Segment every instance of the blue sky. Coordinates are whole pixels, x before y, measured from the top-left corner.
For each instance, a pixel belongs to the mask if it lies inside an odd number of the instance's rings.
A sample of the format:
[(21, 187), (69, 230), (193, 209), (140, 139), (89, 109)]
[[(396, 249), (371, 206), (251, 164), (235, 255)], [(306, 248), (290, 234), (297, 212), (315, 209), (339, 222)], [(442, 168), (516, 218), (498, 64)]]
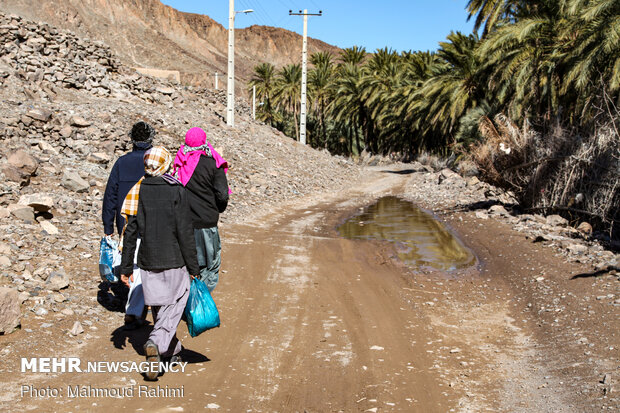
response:
[[(382, 1), (360, 0), (355, 1), (345, 0), (235, 0), (235, 10), (254, 9), (254, 14), (238, 14), (235, 21), (235, 27), (240, 28), (256, 24), (280, 27), (299, 33), (303, 30), (302, 16), (288, 16), (289, 8), (296, 12), (306, 8), (310, 14), (323, 10), (323, 17), (309, 17), (308, 35), (342, 48), (357, 45), (365, 47), (367, 51), (374, 51), (378, 48), (388, 47), (400, 52), (406, 50), (435, 50), (439, 41), (443, 41), (451, 30), (468, 33), (472, 31), (473, 21), (467, 22), (466, 0), (386, 0)], [(163, 3), (179, 10), (194, 13), (205, 14), (228, 28), (228, 0), (162, 0)]]

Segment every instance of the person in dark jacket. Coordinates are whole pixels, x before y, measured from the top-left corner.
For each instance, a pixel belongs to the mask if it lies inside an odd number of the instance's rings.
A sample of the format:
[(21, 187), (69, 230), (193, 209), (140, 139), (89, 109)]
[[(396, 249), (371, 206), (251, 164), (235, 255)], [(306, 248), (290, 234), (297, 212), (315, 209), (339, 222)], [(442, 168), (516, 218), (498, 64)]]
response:
[(117, 160), (112, 169), (107, 183), (103, 199), (102, 218), (104, 229), (104, 234), (110, 236), (114, 234), (114, 225), (116, 220), (116, 228), (119, 235), (121, 234), (125, 223), (124, 219), (121, 214), (121, 206), (128, 192), (144, 175), (144, 168), (143, 159), (145, 151), (152, 147), (152, 141), (155, 135), (155, 130), (146, 122), (141, 121), (134, 124), (131, 130), (130, 135), (133, 145), (133, 151), (122, 156)]
[[(152, 147), (152, 142), (156, 132), (154, 128), (142, 120), (134, 124), (129, 134), (133, 144), (133, 151), (122, 156), (117, 160), (113, 167), (107, 183), (103, 201), (102, 214), (105, 236), (112, 236), (114, 232), (114, 222), (120, 237), (126, 221), (121, 214), (121, 207), (128, 192), (144, 175), (144, 164), (143, 159), (145, 151)], [(131, 283), (126, 279), (121, 279), (129, 288), (125, 310), (125, 329), (135, 329), (142, 325), (145, 312), (139, 269), (135, 268), (136, 272)]]
[[(144, 347), (147, 362), (159, 362), (161, 357), (170, 357), (170, 362), (180, 362), (181, 345), (176, 336), (176, 331), (184, 311), (189, 294), (190, 277), (198, 275), (199, 271), (187, 193), (184, 187), (174, 178), (166, 173), (170, 168), (173, 158), (165, 148), (159, 146), (151, 149), (145, 153), (144, 160), (146, 176), (134, 186), (128, 194), (124, 209), (128, 218), (124, 236), (121, 272), (130, 278), (133, 270), (133, 260), (138, 235), (141, 239), (137, 260), (141, 273), (145, 304), (150, 305), (152, 310), (154, 326)], [(159, 372), (150, 370), (145, 376), (147, 380), (155, 380)]]
[(188, 191), (188, 195), (201, 278), (211, 292), (218, 283), (221, 260), (221, 243), (217, 225), (220, 213), (224, 212), (227, 206), (229, 197), (229, 190), (226, 175), (228, 164), (214, 149), (207, 141), (205, 131), (195, 126), (186, 133), (185, 142), (176, 154), (174, 165), (175, 174)]

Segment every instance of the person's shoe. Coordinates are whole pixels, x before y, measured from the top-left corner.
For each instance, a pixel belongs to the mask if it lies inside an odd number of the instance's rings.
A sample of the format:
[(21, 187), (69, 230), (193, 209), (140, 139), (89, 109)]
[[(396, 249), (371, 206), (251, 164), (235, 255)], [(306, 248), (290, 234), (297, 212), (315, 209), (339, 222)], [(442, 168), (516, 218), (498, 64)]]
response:
[(160, 355), (157, 346), (153, 341), (148, 339), (144, 346), (144, 350), (146, 357), (146, 361), (150, 363), (155, 362), (159, 363), (156, 369), (152, 369), (152, 367), (150, 364), (148, 370), (144, 376), (146, 380), (151, 381), (155, 381), (159, 374), (159, 369)]
[(124, 325), (124, 329), (127, 330), (134, 330), (140, 327), (144, 324), (144, 320), (142, 319), (137, 318), (136, 316), (127, 314), (124, 319), (125, 324)]
[(181, 358), (180, 354), (176, 354), (178, 355), (173, 355), (170, 359), (169, 363), (171, 364), (173, 363), (177, 363), (177, 364), (182, 362), (182, 358)]

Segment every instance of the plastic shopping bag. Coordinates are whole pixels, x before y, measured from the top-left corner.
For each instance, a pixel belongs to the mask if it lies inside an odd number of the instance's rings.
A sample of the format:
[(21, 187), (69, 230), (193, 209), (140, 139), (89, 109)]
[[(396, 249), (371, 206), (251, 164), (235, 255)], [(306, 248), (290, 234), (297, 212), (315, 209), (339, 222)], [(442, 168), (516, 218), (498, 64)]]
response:
[(205, 284), (200, 279), (192, 278), (189, 295), (185, 310), (185, 314), (189, 332), (192, 337), (196, 337), (203, 332), (209, 329), (220, 326), (220, 319), (218, 310)]
[(118, 261), (118, 257), (120, 254), (118, 250), (118, 243), (110, 237), (102, 237), (100, 244), (99, 269), (100, 275), (104, 281), (117, 282), (119, 278), (114, 274), (115, 261)]

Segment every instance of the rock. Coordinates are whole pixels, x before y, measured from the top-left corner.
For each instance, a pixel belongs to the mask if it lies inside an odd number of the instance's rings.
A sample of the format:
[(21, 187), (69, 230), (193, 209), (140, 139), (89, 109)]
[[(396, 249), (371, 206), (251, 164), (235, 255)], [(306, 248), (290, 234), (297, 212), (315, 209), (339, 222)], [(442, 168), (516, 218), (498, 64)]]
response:
[(485, 219), (483, 220), (489, 219), (489, 215), (482, 211), (477, 211), (475, 214), (476, 217), (480, 219)]
[(48, 312), (45, 308), (41, 307), (39, 307), (34, 311), (37, 316), (43, 316), (48, 314)]
[(52, 295), (52, 297), (56, 303), (61, 303), (67, 301), (67, 299), (63, 294), (59, 293), (56, 293)]
[(172, 95), (175, 91), (175, 89), (171, 87), (160, 86), (156, 88), (157, 92), (161, 93), (165, 95)]
[(52, 116), (52, 112), (48, 110), (39, 108), (34, 108), (27, 112), (26, 115), (27, 116), (34, 119), (44, 122), (48, 122), (50, 120)]
[(31, 175), (24, 172), (18, 168), (8, 164), (2, 165), (2, 172), (7, 180), (9, 181), (18, 183), (21, 186), (26, 186), (30, 183), (30, 179)]
[(73, 132), (73, 130), (70, 125), (66, 125), (62, 127), (59, 133), (64, 138), (68, 138), (72, 136)]
[(84, 330), (80, 322), (76, 320), (73, 326), (70, 331), (70, 334), (74, 336), (76, 336), (83, 333), (84, 331)]
[(70, 120), (70, 124), (73, 126), (82, 127), (87, 127), (92, 125), (92, 122), (90, 122), (81, 117), (77, 116), (72, 116)]
[(39, 141), (38, 145), (42, 152), (46, 153), (47, 154), (56, 154), (56, 156), (59, 152), (52, 145), (47, 142), (43, 140)]
[(97, 152), (95, 153), (91, 153), (87, 158), (88, 161), (95, 163), (102, 164), (106, 164), (111, 161), (111, 159), (109, 155), (103, 152)]
[(20, 304), (21, 304), (18, 291), (12, 288), (0, 287), (0, 334), (8, 334), (14, 331), (20, 324), (21, 313)]
[(11, 253), (11, 248), (7, 243), (1, 242), (0, 243), (0, 254), (2, 254), (6, 255)]
[(53, 291), (58, 291), (65, 288), (69, 287), (69, 280), (67, 275), (63, 272), (52, 272), (49, 276), (46, 282), (46, 287)]
[(66, 308), (61, 311), (61, 314), (68, 316), (71, 316), (75, 314), (74, 311), (68, 308)]
[(61, 184), (65, 188), (78, 193), (82, 192), (86, 192), (90, 187), (89, 183), (82, 178), (80, 176), (77, 172), (68, 171), (64, 171), (63, 174)]
[(580, 223), (577, 229), (579, 231), (583, 234), (587, 236), (591, 236), (592, 235), (593, 229), (592, 227), (589, 223), (584, 221), (585, 222)]
[(0, 267), (6, 268), (11, 266), (11, 261), (8, 256), (2, 255), (0, 257)]
[(578, 255), (582, 255), (588, 252), (588, 248), (586, 245), (578, 244), (571, 244), (566, 247), (566, 248), (571, 254)]
[(45, 220), (40, 222), (40, 225), (43, 230), (49, 235), (59, 235), (59, 230), (49, 221)]
[(29, 194), (21, 196), (18, 202), (19, 205), (26, 205), (32, 207), (35, 211), (40, 212), (46, 212), (50, 210), (54, 207), (54, 202), (53, 198), (49, 195), (45, 194)]
[(24, 173), (33, 176), (38, 168), (38, 161), (32, 156), (24, 150), (19, 150), (9, 156), (8, 160), (8, 164), (18, 169)]
[(546, 223), (551, 226), (567, 226), (568, 224), (568, 220), (558, 215), (550, 215), (546, 217)]
[(10, 204), (7, 208), (12, 215), (24, 221), (30, 221), (34, 222), (35, 219), (34, 214), (34, 209), (27, 205), (14, 204)]
[(509, 214), (507, 210), (501, 205), (494, 205), (489, 208), (489, 213), (491, 214), (504, 216), (508, 216)]
[(7, 208), (1, 207), (0, 208), (0, 219), (4, 218), (8, 218), (10, 215), (10, 213)]

